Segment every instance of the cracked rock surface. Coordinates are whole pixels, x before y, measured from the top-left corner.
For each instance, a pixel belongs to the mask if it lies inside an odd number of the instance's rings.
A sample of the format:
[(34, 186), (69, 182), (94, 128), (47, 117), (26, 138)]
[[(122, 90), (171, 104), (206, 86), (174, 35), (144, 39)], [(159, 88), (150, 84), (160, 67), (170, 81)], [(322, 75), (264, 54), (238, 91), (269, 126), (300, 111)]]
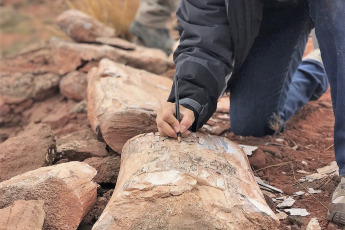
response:
[(0, 209), (8, 206), (17, 200), (44, 200), (43, 208), (46, 214), (43, 229), (52, 229), (65, 230), (76, 229), (82, 219), (93, 207), (97, 199), (97, 184), (91, 181), (96, 174), (96, 170), (87, 164), (80, 162), (69, 162), (71, 163), (60, 164), (55, 166), (43, 167), (20, 175), (0, 183)]
[(6, 141), (0, 144), (0, 182), (9, 179), (14, 176), (45, 166), (51, 165), (55, 158), (56, 154), (56, 149), (55, 144), (54, 135), (50, 127), (44, 124), (39, 125), (30, 127), (25, 130), (22, 134), (12, 138), (7, 139)]
[(103, 59), (100, 63), (99, 67), (91, 70), (88, 75), (88, 118), (92, 128), (99, 138), (103, 138), (108, 145), (116, 152), (121, 153), (122, 148), (126, 141), (139, 134), (156, 131), (157, 127), (155, 122), (156, 110), (169, 95), (172, 83), (171, 79), (150, 73), (142, 70), (138, 70), (118, 63), (113, 62), (107, 59)]
[(110, 201), (99, 219), (94, 226), (92, 230), (123, 229), (276, 229), (279, 224), (277, 217), (267, 205), (263, 196), (254, 178), (245, 154), (239, 146), (222, 137), (217, 137), (204, 134), (195, 134), (185, 139), (180, 143), (173, 139), (168, 139), (152, 133), (137, 136), (127, 142), (123, 149), (121, 167), (116, 187)]
[(2, 209), (0, 209), (0, 229), (17, 230), (25, 230), (42, 229), (45, 217), (45, 213), (43, 209), (44, 201), (40, 200), (31, 200), (27, 201), (23, 200), (16, 200), (12, 205)]

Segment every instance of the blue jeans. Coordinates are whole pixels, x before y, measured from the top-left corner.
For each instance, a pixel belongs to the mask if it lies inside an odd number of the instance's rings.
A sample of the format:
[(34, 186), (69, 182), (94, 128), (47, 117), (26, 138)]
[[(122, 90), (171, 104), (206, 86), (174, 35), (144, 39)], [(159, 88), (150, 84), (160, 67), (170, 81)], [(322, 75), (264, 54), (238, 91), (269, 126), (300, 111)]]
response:
[(315, 27), (325, 68), (331, 88), (331, 93), (335, 118), (334, 141), (336, 158), (341, 175), (345, 175), (345, 23), (345, 0), (306, 0), (298, 5), (277, 5), (269, 4), (265, 6), (259, 34), (245, 62), (230, 84), (230, 97), (231, 107), (230, 111), (231, 123), (231, 130), (236, 134), (246, 136), (262, 136), (279, 132), (284, 128), (285, 122), (307, 102), (323, 93), (327, 86), (326, 76), (320, 63), (309, 60), (301, 61), (308, 37), (312, 28)]

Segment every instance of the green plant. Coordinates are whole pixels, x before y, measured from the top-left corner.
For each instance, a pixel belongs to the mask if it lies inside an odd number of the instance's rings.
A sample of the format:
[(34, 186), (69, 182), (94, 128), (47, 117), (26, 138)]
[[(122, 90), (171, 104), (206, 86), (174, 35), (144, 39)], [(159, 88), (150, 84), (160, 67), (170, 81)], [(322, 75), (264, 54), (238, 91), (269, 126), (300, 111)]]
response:
[(140, 0), (65, 0), (70, 8), (79, 10), (108, 25), (114, 28), (117, 36), (128, 39), (130, 36), (128, 29), (131, 23), (134, 19)]

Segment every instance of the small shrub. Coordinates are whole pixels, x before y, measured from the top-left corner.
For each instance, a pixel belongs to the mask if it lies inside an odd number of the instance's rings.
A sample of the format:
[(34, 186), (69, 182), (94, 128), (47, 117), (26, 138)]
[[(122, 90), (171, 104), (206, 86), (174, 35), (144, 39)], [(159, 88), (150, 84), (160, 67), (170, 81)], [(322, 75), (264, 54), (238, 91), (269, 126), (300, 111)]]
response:
[(116, 31), (116, 35), (123, 38), (127, 39), (131, 38), (128, 29), (131, 23), (134, 19), (140, 0), (65, 0), (70, 8), (79, 10), (106, 24), (107, 25), (113, 27)]

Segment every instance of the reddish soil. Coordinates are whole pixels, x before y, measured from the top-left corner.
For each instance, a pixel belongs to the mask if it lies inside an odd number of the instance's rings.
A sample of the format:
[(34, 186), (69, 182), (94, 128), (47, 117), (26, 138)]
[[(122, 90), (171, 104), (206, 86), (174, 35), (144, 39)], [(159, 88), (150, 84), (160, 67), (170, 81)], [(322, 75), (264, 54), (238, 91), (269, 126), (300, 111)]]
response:
[(306, 192), (303, 187), (308, 188), (321, 189), (322, 193), (310, 195), (306, 194), (299, 198), (293, 197), (297, 200), (293, 207), (304, 208), (311, 214), (307, 217), (289, 218), (281, 222), (281, 229), (286, 229), (287, 225), (293, 225), (297, 226), (301, 229), (305, 228), (311, 218), (317, 218), (322, 229), (336, 229), (336, 225), (330, 223), (326, 220), (327, 212), (327, 208), (330, 202), (330, 198), (339, 180), (337, 176), (316, 181), (302, 186), (295, 182), (306, 175), (296, 172), (300, 169), (311, 173), (315, 173), (317, 169), (325, 166), (335, 160), (333, 145), (333, 126), (334, 120), (330, 96), (330, 92), (328, 91), (317, 101), (310, 102), (303, 108), (288, 122), (285, 132), (275, 136), (268, 136), (261, 138), (234, 136), (232, 133), (225, 134), (230, 140), (247, 145), (259, 146), (259, 149), (267, 150), (270, 146), (269, 152), (262, 151), (253, 154), (254, 159), (249, 158), (252, 165), (255, 165), (254, 173), (262, 179), (274, 186), (283, 190), (286, 195), (290, 195), (295, 192), (300, 191)]

